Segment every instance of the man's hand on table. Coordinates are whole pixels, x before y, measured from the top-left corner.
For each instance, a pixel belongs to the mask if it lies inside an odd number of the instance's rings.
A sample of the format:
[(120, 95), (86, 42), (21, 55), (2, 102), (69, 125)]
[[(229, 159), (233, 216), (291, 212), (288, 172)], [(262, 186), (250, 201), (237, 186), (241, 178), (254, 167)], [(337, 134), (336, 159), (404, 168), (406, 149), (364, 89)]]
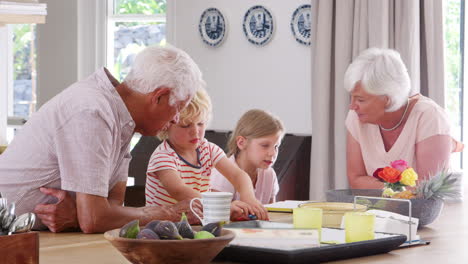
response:
[[(191, 199), (185, 199), (172, 206), (172, 208), (176, 213), (179, 218), (177, 221), (180, 221), (180, 216), (184, 211), (187, 216), (188, 220), (190, 224), (199, 224), (201, 223), (199, 219), (194, 215), (190, 208), (190, 203)], [(195, 200), (192, 204), (192, 206), (195, 211), (199, 216), (203, 215), (201, 203), (197, 200)]]
[(76, 203), (74, 199), (64, 190), (49, 188), (41, 187), (40, 190), (44, 194), (53, 196), (57, 198), (58, 202), (54, 204), (38, 204), (35, 208), (34, 213), (41, 219), (42, 223), (48, 227), (50, 231), (55, 232), (60, 232), (65, 230), (74, 228), (78, 228), (78, 224), (76, 208)]
[[(146, 217), (144, 222), (148, 222), (154, 220), (168, 220), (174, 222), (180, 221), (182, 213), (185, 213), (190, 224), (195, 225), (200, 224), (200, 220), (191, 212), (189, 204), (191, 199), (187, 199), (179, 202), (173, 205), (149, 206), (143, 207), (144, 213), (143, 213)], [(198, 201), (194, 201), (192, 205), (197, 214), (201, 216), (203, 215), (201, 205)]]

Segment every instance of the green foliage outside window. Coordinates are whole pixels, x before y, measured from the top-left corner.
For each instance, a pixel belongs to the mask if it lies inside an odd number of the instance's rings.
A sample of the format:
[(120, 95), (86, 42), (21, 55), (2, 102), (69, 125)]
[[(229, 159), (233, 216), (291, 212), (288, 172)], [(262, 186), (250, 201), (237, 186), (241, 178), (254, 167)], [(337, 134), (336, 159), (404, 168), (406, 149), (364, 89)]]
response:
[[(165, 22), (158, 21), (128, 22), (115, 21), (115, 28), (114, 35), (115, 43), (119, 43), (114, 50), (114, 59), (113, 74), (118, 80), (122, 80), (127, 74), (130, 69), (131, 62), (135, 54), (142, 50), (149, 45), (159, 45), (163, 46), (166, 44), (165, 31)], [(124, 15), (164, 15), (166, 12), (166, 0), (115, 0), (115, 14)], [(149, 34), (145, 36), (141, 34), (134, 34), (130, 32), (141, 32), (142, 28)], [(125, 39), (122, 47), (122, 42), (119, 42), (122, 38)], [(129, 44), (128, 40), (129, 35), (132, 38)]]
[(166, 0), (157, 0), (159, 1), (153, 0), (116, 0), (116, 4), (115, 13), (118, 14), (142, 14), (147, 15), (162, 14), (166, 14)]
[(460, 94), (461, 90), (460, 83), (461, 69), (460, 28), (460, 17), (461, 5), (460, 0), (450, 0), (448, 1), (444, 1), (445, 25), (444, 32), (445, 36), (445, 50), (446, 84), (446, 107), (452, 119), (456, 126), (460, 126)]
[[(143, 15), (166, 14), (166, 0), (115, 0), (115, 14), (124, 15), (124, 14)], [(144, 48), (146, 45), (141, 43), (137, 40), (135, 40), (118, 51), (116, 50), (114, 61), (114, 76), (121, 81), (126, 75), (130, 69), (130, 65), (128, 63), (127, 58), (133, 54), (136, 54)], [(116, 30), (123, 29), (130, 29), (144, 25), (148, 27), (152, 27), (156, 26), (163, 27), (165, 23), (148, 21), (144, 22), (115, 22)], [(135, 146), (139, 139), (139, 135), (135, 135), (132, 139), (131, 144), (131, 150)], [(167, 38), (163, 37), (158, 44), (164, 46)]]
[[(461, 140), (462, 138), (462, 113), (463, 111), (461, 103), (462, 89), (464, 89), (461, 84), (462, 68), (462, 61), (461, 56), (462, 52), (461, 41), (463, 32), (461, 32), (461, 0), (443, 0), (444, 10), (444, 43), (445, 71), (446, 89), (445, 93), (446, 97), (446, 102), (445, 107), (451, 123), (452, 130), (452, 134), (456, 139)], [(451, 158), (451, 166), (455, 169), (460, 168), (462, 164), (462, 158), (460, 153), (454, 153)]]
[(32, 42), (34, 39), (35, 26), (28, 24), (17, 24), (13, 26), (13, 45), (14, 63), (13, 80), (22, 79), (31, 79), (31, 75), (32, 71), (31, 66), (32, 65), (31, 60), (35, 60), (35, 51), (31, 55), (31, 50), (30, 52)]

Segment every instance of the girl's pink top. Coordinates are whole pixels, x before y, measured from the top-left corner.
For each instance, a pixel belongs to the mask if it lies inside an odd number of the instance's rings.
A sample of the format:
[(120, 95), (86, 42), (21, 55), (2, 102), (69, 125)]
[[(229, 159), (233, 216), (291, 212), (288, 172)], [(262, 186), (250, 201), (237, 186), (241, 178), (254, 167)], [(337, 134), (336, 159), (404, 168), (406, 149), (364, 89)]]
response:
[[(275, 171), (271, 167), (267, 169), (257, 169), (257, 181), (254, 190), (256, 198), (263, 204), (270, 204), (271, 199), (275, 198), (279, 191), (279, 187), (277, 177)], [(240, 196), (238, 192), (236, 192), (234, 187), (220, 172), (215, 169), (213, 169), (210, 182), (210, 187), (215, 190), (220, 191), (230, 192), (234, 194), (233, 200), (239, 200)], [(236, 163), (234, 155), (228, 158), (233, 162)]]

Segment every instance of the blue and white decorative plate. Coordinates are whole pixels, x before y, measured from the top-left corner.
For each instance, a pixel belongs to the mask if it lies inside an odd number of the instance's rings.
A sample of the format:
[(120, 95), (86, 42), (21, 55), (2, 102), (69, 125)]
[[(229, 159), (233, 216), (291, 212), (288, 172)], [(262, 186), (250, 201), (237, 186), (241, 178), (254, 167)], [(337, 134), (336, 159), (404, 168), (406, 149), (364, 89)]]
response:
[(291, 19), (291, 24), (290, 24), (292, 32), (297, 42), (298, 42), (304, 45), (310, 46), (311, 42), (311, 4), (306, 4), (298, 7), (294, 12)]
[(199, 25), (199, 31), (203, 41), (204, 42), (209, 45), (215, 47), (220, 45), (224, 39), (226, 34), (226, 22), (223, 15), (218, 9), (214, 8), (207, 8), (202, 14), (200, 18)]
[(271, 40), (274, 30), (274, 23), (273, 18), (271, 14), (264, 6), (257, 5), (250, 8), (246, 13), (244, 17), (243, 24), (243, 30), (249, 42), (255, 45), (262, 46)]

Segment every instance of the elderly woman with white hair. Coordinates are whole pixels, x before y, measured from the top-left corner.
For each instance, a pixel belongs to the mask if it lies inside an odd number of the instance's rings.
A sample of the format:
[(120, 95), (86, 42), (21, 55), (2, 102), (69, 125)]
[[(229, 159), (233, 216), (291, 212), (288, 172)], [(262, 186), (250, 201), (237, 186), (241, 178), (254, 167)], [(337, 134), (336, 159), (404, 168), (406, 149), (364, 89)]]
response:
[(450, 155), (452, 151), (460, 151), (460, 145), (450, 135), (450, 127), (448, 118), (444, 110), (432, 100), (420, 94), (410, 95), (410, 79), (406, 68), (398, 52), (388, 49), (371, 48), (363, 52), (354, 60), (345, 73), (344, 86), (351, 96), (350, 110), (346, 119), (347, 137), (347, 173), (350, 186), (354, 189), (370, 189), (383, 188), (383, 183), (371, 176), (376, 169), (387, 166), (394, 160), (404, 160), (419, 173), (420, 179), (428, 178), (443, 169), (448, 168)]

